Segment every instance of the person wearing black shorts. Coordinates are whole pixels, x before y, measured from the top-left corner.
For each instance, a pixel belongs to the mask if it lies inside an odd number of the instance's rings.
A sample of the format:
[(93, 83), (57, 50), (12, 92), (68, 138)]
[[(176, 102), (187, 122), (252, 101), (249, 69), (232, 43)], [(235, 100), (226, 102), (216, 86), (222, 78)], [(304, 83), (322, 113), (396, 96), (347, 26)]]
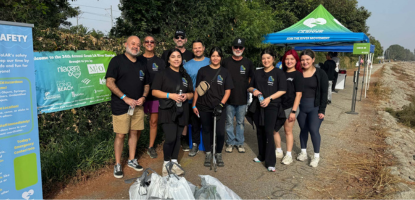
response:
[[(184, 126), (188, 124), (189, 118), (189, 107), (187, 106), (188, 100), (193, 98), (193, 87), (192, 80), (183, 67), (182, 55), (179, 49), (173, 49), (168, 52), (168, 62), (169, 67), (157, 74), (152, 85), (152, 90), (153, 96), (159, 98), (160, 105), (159, 110), (159, 117), (158, 121), (162, 126), (165, 137), (165, 141), (163, 146), (164, 160), (162, 171), (163, 176), (167, 176), (167, 172), (165, 165), (170, 161), (178, 164), (178, 156), (180, 148), (180, 138), (182, 134)], [(184, 173), (180, 168), (174, 165), (172, 170), (176, 175), (180, 175)], [(180, 90), (183, 94), (179, 94)]]
[[(145, 36), (143, 45), (145, 49), (145, 53), (137, 58), (140, 60), (143, 60), (146, 64), (148, 73), (150, 77), (150, 88), (156, 74), (157, 73), (165, 69), (165, 63), (162, 59), (157, 57), (154, 52), (156, 43), (154, 38), (151, 36)], [(159, 102), (157, 98), (152, 95), (150, 90), (148, 97), (147, 95), (146, 101), (144, 105), (144, 112), (150, 115), (150, 119), (149, 123), (150, 127), (149, 140), (149, 145), (147, 153), (151, 158), (157, 158), (157, 153), (154, 147), (154, 143), (157, 135), (158, 113)]]
[(224, 167), (224, 162), (222, 156), (222, 150), (224, 145), (225, 133), (225, 126), (226, 114), (223, 110), (233, 87), (233, 82), (230, 74), (227, 69), (221, 67), (221, 61), (223, 57), (221, 49), (217, 47), (213, 47), (209, 55), (211, 62), (211, 64), (201, 68), (198, 72), (196, 80), (197, 87), (203, 81), (210, 83), (210, 87), (203, 96), (199, 96), (197, 92), (194, 92), (194, 98), (192, 106), (193, 112), (201, 118), (202, 126), (202, 138), (206, 153), (204, 165), (208, 167), (211, 165), (210, 161), (212, 158), (213, 130), (214, 122), (214, 116), (216, 116), (216, 153), (215, 155), (218, 167)]
[(308, 159), (306, 150), (308, 139), (308, 134), (310, 133), (314, 149), (314, 156), (310, 163), (310, 167), (317, 167), (320, 159), (320, 150), (321, 138), (319, 130), (322, 122), (324, 120), (327, 103), (327, 96), (329, 88), (328, 85), (328, 78), (326, 73), (321, 69), (314, 67), (315, 55), (314, 51), (307, 49), (300, 53), (301, 64), (303, 69), (304, 83), (304, 87), (300, 104), (300, 112), (297, 118), (301, 130), (300, 134), (301, 152), (297, 157), (297, 160), (304, 161)]
[[(252, 93), (259, 100), (254, 100), (253, 104), (259, 104), (254, 114), (254, 122), (257, 129), (257, 134), (259, 154), (254, 160), (256, 162), (261, 162), (265, 161), (265, 167), (271, 172), (275, 172), (276, 157), (275, 153), (274, 130), (278, 124), (280, 128), (284, 123), (286, 118), (281, 104), (281, 96), (285, 94), (287, 89), (286, 77), (283, 71), (274, 67), (275, 55), (271, 49), (266, 49), (261, 53), (263, 69), (256, 71), (254, 76), (250, 83), (248, 91)], [(262, 98), (258, 97), (262, 94)]]
[(281, 146), (281, 138), (278, 132), (280, 130), (275, 130), (274, 137), (277, 148), (276, 151), (276, 158), (282, 158), (281, 163), (287, 165), (292, 164), (293, 160), (291, 152), (293, 147), (293, 127), (296, 119), (299, 113), (299, 106), (302, 95), (303, 87), (303, 77), (301, 65), (298, 55), (295, 50), (290, 50), (285, 53), (282, 59), (282, 70), (285, 72), (287, 84), (287, 91), (282, 97), (282, 105), (287, 119), (284, 124), (284, 130), (286, 137), (286, 141), (287, 149), (286, 154), (283, 159), (283, 153)]

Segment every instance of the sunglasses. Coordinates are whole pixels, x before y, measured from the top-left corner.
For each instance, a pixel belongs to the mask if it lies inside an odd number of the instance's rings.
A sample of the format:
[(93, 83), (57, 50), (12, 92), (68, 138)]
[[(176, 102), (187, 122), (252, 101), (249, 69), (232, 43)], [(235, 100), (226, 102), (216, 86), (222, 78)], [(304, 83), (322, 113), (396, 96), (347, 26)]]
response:
[(244, 47), (238, 46), (234, 46), (234, 49), (237, 50), (237, 49), (242, 50), (244, 49)]
[(185, 39), (185, 37), (183, 36), (175, 36), (175, 39)]
[(153, 44), (156, 42), (154, 41), (145, 41), (146, 44), (150, 43)]

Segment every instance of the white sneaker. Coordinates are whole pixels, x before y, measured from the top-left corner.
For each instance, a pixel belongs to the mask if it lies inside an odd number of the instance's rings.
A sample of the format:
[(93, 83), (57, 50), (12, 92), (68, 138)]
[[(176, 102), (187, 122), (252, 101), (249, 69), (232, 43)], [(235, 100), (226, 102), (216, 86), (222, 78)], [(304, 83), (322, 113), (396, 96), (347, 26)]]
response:
[(162, 170), (162, 176), (164, 177), (168, 175), (167, 169), (166, 168), (166, 164), (168, 163), (163, 163)]
[(308, 159), (307, 154), (302, 152), (299, 154), (298, 153), (297, 160), (302, 161), (304, 161)]
[(276, 158), (278, 159), (283, 158), (284, 154), (283, 156), (283, 152), (279, 152), (276, 150), (275, 149)]
[(268, 171), (271, 172), (275, 172), (275, 167), (268, 167)]
[(292, 156), (286, 155), (287, 156), (283, 156), (285, 157), (283, 158), (281, 163), (285, 165), (288, 165), (292, 163), (293, 161), (293, 160)]
[[(177, 165), (173, 165), (172, 170), (172, 172), (178, 176), (184, 174), (184, 171), (177, 166)], [(178, 164), (179, 165), (181, 166), (182, 165)]]
[(315, 157), (311, 160), (310, 165), (312, 167), (317, 167), (319, 162), (319, 157)]

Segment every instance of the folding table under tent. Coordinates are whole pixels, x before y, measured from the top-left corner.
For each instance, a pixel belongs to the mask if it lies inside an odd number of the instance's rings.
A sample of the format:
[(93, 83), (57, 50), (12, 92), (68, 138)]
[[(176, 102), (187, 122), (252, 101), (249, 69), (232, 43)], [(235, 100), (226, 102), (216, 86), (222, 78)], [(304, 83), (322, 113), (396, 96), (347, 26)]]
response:
[(336, 19), (320, 4), (316, 9), (303, 19), (295, 24), (285, 29), (278, 32), (265, 35), (265, 39), (262, 43), (274, 44), (280, 46), (345, 46), (352, 45), (355, 43), (369, 43), (369, 38), (363, 33), (354, 33), (345, 27)]

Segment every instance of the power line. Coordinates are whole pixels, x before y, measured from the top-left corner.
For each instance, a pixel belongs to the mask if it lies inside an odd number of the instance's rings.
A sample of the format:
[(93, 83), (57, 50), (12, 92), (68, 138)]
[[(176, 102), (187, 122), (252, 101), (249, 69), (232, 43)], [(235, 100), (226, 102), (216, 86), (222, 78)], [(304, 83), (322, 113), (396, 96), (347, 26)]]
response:
[(111, 21), (107, 21), (94, 19), (82, 17), (79, 18), (84, 19), (97, 21), (108, 22), (109, 22)]
[(110, 16), (102, 14), (97, 14), (95, 13), (82, 11), (82, 13), (85, 13), (99, 16), (110, 17)]
[[(93, 8), (99, 9), (108, 10), (108, 8), (99, 7), (91, 6), (76, 4), (71, 4), (74, 5), (81, 6)], [(121, 11), (113, 10), (113, 12), (117, 12), (121, 13)]]

